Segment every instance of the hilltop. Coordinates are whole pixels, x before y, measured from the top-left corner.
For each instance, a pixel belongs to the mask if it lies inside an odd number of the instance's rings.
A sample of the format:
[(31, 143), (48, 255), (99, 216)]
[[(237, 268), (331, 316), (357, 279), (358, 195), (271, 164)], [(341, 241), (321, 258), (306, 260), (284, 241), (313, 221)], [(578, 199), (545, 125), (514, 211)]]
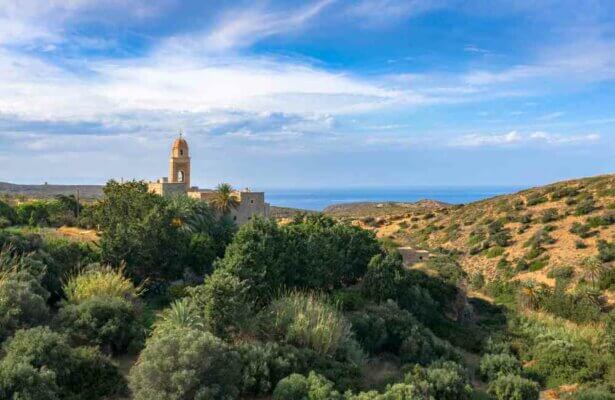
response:
[(615, 237), (615, 174), (555, 183), (464, 205), (450, 205), (440, 204), (436, 207), (418, 207), (414, 209), (377, 208), (380, 214), (371, 209), (354, 222), (377, 233), (378, 237), (391, 239), (395, 244), (428, 249), (442, 248), (459, 254), (459, 262), (467, 273), (483, 273), (487, 279), (503, 274), (518, 279), (532, 279), (553, 286), (556, 280), (548, 273), (558, 267), (572, 267), (575, 281), (582, 278), (581, 265), (586, 258), (596, 255), (600, 241), (611, 242)]

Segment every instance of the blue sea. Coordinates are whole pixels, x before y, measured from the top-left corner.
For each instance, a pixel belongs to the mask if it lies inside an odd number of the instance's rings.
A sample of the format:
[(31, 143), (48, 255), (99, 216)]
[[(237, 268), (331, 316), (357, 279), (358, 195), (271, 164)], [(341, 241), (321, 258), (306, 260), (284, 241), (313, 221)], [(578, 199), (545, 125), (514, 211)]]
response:
[(423, 199), (436, 200), (453, 204), (463, 204), (499, 195), (517, 192), (526, 188), (521, 186), (493, 186), (489, 187), (412, 187), (402, 188), (398, 187), (392, 188), (353, 188), (327, 189), (323, 188), (307, 189), (266, 189), (266, 201), (275, 206), (279, 206), (320, 211), (328, 206), (341, 203), (364, 202), (413, 202)]

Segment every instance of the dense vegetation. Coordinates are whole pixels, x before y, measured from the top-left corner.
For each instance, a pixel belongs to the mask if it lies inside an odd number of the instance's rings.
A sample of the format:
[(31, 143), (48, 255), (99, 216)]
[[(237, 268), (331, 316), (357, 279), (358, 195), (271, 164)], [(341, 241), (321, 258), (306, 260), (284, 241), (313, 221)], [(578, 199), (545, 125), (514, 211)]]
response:
[[(318, 214), (298, 215), (283, 224), (257, 217), (238, 230), (227, 216), (230, 205), (213, 207), (184, 197), (164, 198), (149, 193), (142, 182), (108, 182), (101, 201), (84, 205), (69, 197), (21, 204), (0, 203), (0, 331), (0, 399), (231, 399), (240, 398), (373, 400), (538, 399), (540, 390), (578, 383), (566, 396), (572, 399), (606, 399), (615, 398), (615, 315), (599, 294), (612, 283), (613, 242), (597, 242), (596, 253), (583, 262), (587, 274), (580, 290), (569, 290), (576, 277), (576, 269), (565, 265), (548, 268), (556, 287), (512, 279), (510, 259), (498, 263), (501, 273), (493, 277), (466, 271), (463, 264), (464, 250), (437, 248), (422, 268), (406, 268), (396, 249), (361, 227)], [(505, 259), (504, 253), (514, 240), (508, 222), (495, 219), (473, 230), (467, 252), (478, 251), (486, 257)], [(535, 268), (553, 237), (547, 226), (562, 216), (548, 207), (538, 218), (546, 227), (527, 238), (527, 269)], [(90, 242), (60, 238), (47, 228), (67, 224), (97, 229), (101, 238)], [(529, 198), (526, 203), (545, 204), (552, 198), (562, 199), (583, 194), (560, 190)], [(574, 214), (586, 215), (601, 205), (583, 198), (575, 203)], [(467, 296), (467, 286), (493, 298), (499, 305)], [(119, 368), (118, 360), (136, 359), (129, 371)], [(458, 226), (439, 227), (452, 235)], [(590, 220), (587, 224), (600, 227), (605, 221)]]

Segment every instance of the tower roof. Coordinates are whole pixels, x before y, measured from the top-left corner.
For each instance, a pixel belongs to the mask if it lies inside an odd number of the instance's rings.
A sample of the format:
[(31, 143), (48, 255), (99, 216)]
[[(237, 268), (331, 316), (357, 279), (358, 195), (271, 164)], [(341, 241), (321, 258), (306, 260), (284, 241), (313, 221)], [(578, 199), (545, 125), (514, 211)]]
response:
[(175, 157), (188, 156), (188, 150), (189, 150), (187, 142), (180, 134), (180, 136), (174, 140), (172, 147), (172, 156)]

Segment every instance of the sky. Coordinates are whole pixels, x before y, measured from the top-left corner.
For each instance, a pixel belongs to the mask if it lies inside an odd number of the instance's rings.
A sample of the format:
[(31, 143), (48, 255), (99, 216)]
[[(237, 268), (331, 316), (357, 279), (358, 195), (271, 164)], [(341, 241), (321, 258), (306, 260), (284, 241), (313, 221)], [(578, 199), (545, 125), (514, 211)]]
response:
[(193, 184), (207, 188), (226, 181), (238, 187), (264, 188), (537, 185), (564, 179), (615, 172), (615, 1), (423, 0), (208, 1), (204, 0), (0, 0), (0, 181), (19, 183), (104, 183), (109, 179), (154, 179), (167, 175), (170, 144), (181, 129), (190, 146)]

